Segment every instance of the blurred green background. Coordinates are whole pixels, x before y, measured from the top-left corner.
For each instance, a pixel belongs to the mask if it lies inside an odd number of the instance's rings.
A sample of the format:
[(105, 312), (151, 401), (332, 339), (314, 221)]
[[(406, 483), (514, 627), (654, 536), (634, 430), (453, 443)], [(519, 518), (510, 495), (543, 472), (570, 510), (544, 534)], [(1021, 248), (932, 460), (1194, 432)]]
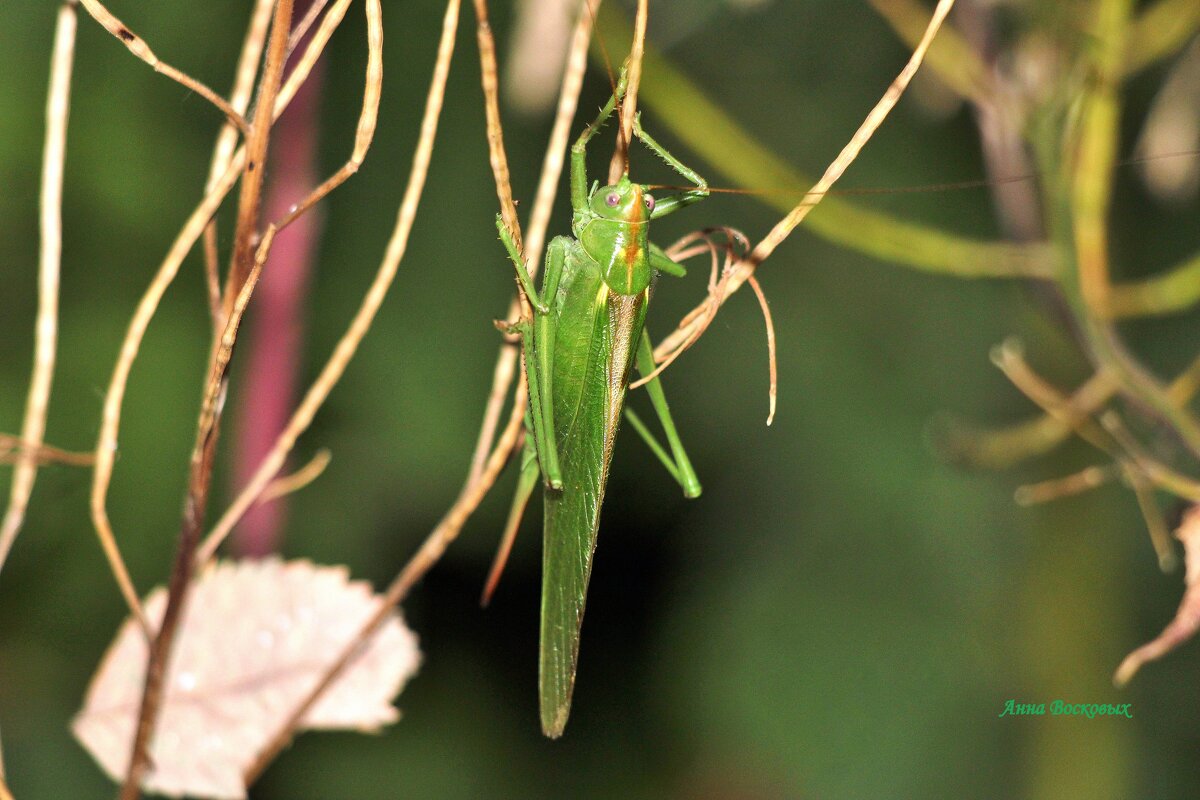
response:
[[(987, 360), (989, 347), (1018, 333), (1037, 367), (1065, 387), (1088, 374), (1074, 347), (1019, 282), (958, 280), (916, 273), (832, 246), (800, 229), (759, 272), (779, 334), (780, 412), (765, 428), (767, 368), (761, 317), (748, 291), (730, 301), (704, 339), (667, 372), (666, 391), (706, 491), (689, 502), (631, 433), (619, 439), (595, 564), (572, 720), (561, 742), (541, 738), (536, 711), (539, 540), (536, 498), (493, 606), (481, 611), (477, 598), (509, 503), (510, 473), (403, 609), (425, 650), (423, 669), (397, 701), (405, 718), (381, 735), (305, 734), (252, 789), (254, 798), (534, 797), (893, 798), (1194, 798), (1200, 792), (1195, 753), (1200, 741), (1200, 653), (1193, 645), (1146, 669), (1126, 691), (1112, 689), (1110, 675), (1124, 653), (1158, 633), (1178, 604), (1183, 574), (1160, 574), (1131, 494), (1117, 487), (1027, 510), (1011, 502), (1014, 486), (1081, 468), (1092, 456), (1082, 444), (1006, 474), (968, 472), (944, 463), (928, 444), (930, 422), (942, 411), (990, 425), (1026, 418), (1033, 410)], [(380, 318), (296, 453), (330, 447), (334, 462), (315, 484), (291, 498), (284, 554), (349, 565), (355, 575), (385, 585), (453, 500), (467, 469), (499, 339), (490, 321), (504, 314), (514, 283), (491, 222), (497, 206), (487, 158), (473, 16), (465, 8), (439, 138), (410, 249)], [(93, 446), (105, 387), (130, 313), (179, 226), (200, 195), (218, 117), (204, 102), (139, 63), (97, 25), (81, 14), (67, 162), (60, 353), (47, 441), (76, 450)], [(112, 787), (67, 729), (124, 609), (89, 525), (86, 470), (52, 466), (41, 471), (26, 528), (0, 580), (0, 724), (10, 784), (19, 799), (109, 797)], [(789, 163), (814, 175), (833, 157), (904, 62), (908, 51), (865, 3), (828, 0), (748, 4), (655, 0), (650, 38), (717, 103)], [(162, 304), (131, 380), (109, 508), (136, 582), (144, 591), (164, 581), (174, 548), (209, 333), (199, 255), (194, 252)], [(320, 259), (306, 303), (305, 380), (315, 375), (356, 306), (381, 257), (408, 171), (443, 4), (387, 3), (383, 105), (376, 140), (362, 171), (325, 203)], [(0, 8), (0, 431), (18, 431), (27, 387), (36, 296), (37, 190), (54, 2), (5, 0)], [(968, 109), (933, 112), (914, 95), (903, 101), (847, 177), (854, 186), (900, 187), (982, 177), (978, 135)], [(220, 90), (230, 85), (247, 3), (114, 3), (114, 10), (163, 57)], [(1195, 249), (1196, 202), (1161, 204), (1126, 169), (1115, 200), (1115, 270), (1127, 278), (1163, 268)], [(330, 47), (321, 126), (323, 171), (335, 169), (350, 151), (366, 52), (358, 4)], [(999, 237), (987, 191), (871, 197), (858, 201), (955, 232)], [(729, 223), (759, 239), (778, 216), (753, 196), (721, 196), (655, 225), (661, 245), (696, 227)], [(504, 110), (515, 191), (528, 209), (551, 120)], [(1125, 328), (1149, 363), (1177, 367), (1196, 351), (1195, 314)], [(996, 718), (1007, 701), (1133, 703), (1134, 719)], [(648, 326), (661, 337), (704, 293), (703, 265), (689, 279), (660, 283)], [(1139, 75), (1127, 94), (1128, 150), (1167, 65)], [(498, 0), (492, 8), (502, 67), (510, 54), (511, 7)], [(590, 114), (609, 91), (601, 71), (591, 72), (580, 106)], [(230, 498), (228, 449), (215, 481), (214, 513)], [(703, 174), (716, 173), (664, 131), (660, 139)], [(634, 174), (668, 178), (644, 151), (634, 151)], [(566, 232), (568, 204), (561, 195), (551, 232)]]

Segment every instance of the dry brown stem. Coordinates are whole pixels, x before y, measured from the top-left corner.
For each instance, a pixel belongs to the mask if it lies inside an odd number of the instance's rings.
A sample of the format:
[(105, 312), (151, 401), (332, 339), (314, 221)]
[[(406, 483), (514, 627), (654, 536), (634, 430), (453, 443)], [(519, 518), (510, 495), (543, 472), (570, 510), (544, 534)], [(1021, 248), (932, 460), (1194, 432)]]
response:
[(162, 61), (155, 55), (146, 42), (136, 35), (98, 0), (80, 0), (88, 13), (110, 33), (124, 44), (131, 53), (160, 73), (174, 80), (207, 100), (225, 114), (229, 121), (238, 127), (245, 135), (248, 131), (248, 126), (242, 115), (220, 96), (204, 84), (172, 66)]
[(46, 109), (46, 133), (41, 181), (40, 216), (39, 296), (36, 322), (34, 363), (20, 438), (24, 447), (18, 458), (11, 482), (9, 502), (0, 525), (0, 571), (21, 528), (35, 481), (39, 461), (38, 452), (42, 447), (55, 362), (58, 326), (58, 304), (62, 233), (62, 188), (76, 24), (76, 6), (68, 2), (59, 7), (52, 57), (50, 84)]

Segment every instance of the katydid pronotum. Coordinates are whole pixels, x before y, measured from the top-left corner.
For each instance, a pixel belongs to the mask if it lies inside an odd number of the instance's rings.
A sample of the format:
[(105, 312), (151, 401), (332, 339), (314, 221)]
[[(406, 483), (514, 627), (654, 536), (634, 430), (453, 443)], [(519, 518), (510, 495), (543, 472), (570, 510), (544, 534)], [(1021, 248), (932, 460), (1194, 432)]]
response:
[(514, 530), (540, 475), (545, 485), (543, 565), (539, 684), (541, 724), (545, 735), (556, 738), (562, 734), (569, 714), (579, 650), (580, 632), (603, 498), (618, 424), (623, 412), (691, 499), (702, 489), (674, 427), (658, 376), (645, 384), (669, 446), (664, 449), (623, 401), (633, 363), (646, 376), (656, 369), (651, 344), (643, 328), (652, 283), (659, 272), (682, 277), (686, 271), (648, 240), (649, 222), (708, 196), (707, 182), (663, 148), (634, 121), (633, 134), (694, 187), (657, 200), (625, 174), (612, 186), (587, 185), (586, 146), (622, 101), (625, 84), (623, 76), (612, 97), (571, 148), (570, 181), (573, 238), (558, 236), (548, 245), (541, 291), (535, 288), (512, 234), (499, 216), (496, 223), (534, 315), (507, 328), (521, 338), (528, 384), (525, 448), (508, 529)]

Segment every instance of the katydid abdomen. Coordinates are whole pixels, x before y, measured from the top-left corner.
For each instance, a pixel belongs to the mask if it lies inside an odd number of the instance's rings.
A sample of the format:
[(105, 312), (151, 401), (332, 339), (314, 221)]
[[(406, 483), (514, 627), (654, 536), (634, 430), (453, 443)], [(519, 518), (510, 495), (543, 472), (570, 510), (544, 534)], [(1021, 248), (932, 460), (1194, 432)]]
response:
[(540, 684), (542, 727), (548, 736), (557, 737), (563, 730), (569, 712), (579, 648), (579, 638), (603, 498), (629, 374), (646, 315), (648, 288), (632, 295), (617, 294), (604, 282), (600, 266), (574, 241), (567, 240), (567, 253), (561, 282), (552, 313), (557, 317), (553, 344), (552, 371), (555, 438), (564, 489), (545, 492)]

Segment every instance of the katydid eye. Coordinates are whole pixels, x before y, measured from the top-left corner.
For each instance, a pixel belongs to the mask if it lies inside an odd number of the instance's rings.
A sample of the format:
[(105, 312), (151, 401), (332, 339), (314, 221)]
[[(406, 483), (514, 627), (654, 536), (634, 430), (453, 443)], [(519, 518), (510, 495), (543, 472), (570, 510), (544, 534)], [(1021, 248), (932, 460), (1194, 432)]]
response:
[(615, 207), (619, 204), (620, 196), (616, 192), (612, 192), (607, 195), (605, 199), (606, 204), (610, 207)]
[(644, 201), (646, 206), (648, 210), (653, 211), (655, 204), (655, 200), (652, 195), (644, 195)]

